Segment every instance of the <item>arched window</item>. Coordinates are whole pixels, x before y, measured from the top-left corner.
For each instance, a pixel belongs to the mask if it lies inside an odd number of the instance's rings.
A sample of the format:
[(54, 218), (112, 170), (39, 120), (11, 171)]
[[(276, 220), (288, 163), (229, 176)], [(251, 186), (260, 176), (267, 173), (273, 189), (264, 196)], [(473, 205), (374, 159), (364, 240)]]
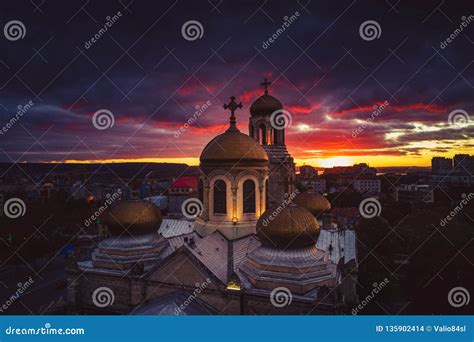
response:
[(256, 206), (255, 183), (254, 181), (249, 179), (250, 180), (246, 180), (243, 184), (243, 213), (255, 213), (256, 211)]
[(267, 133), (266, 126), (263, 124), (262, 123), (259, 127), (259, 141), (261, 145), (266, 145), (267, 143)]
[(226, 202), (227, 204), (226, 187), (226, 182), (222, 180), (218, 180), (214, 183), (213, 194), (213, 209), (214, 213), (219, 214), (225, 214), (227, 213), (227, 209)]

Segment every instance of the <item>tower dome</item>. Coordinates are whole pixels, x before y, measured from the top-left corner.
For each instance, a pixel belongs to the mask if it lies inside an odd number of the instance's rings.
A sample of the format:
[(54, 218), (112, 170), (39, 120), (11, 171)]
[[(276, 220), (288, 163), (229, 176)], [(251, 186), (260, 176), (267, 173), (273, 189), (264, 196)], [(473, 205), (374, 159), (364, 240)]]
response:
[(295, 198), (294, 202), (300, 206), (305, 208), (309, 211), (316, 217), (329, 212), (331, 209), (331, 205), (327, 199), (323, 196), (321, 194), (317, 193), (302, 192)]
[(320, 227), (315, 217), (305, 208), (295, 205), (291, 205), (286, 207), (279, 212), (273, 209), (268, 210), (260, 217), (256, 227), (258, 237), (264, 246), (282, 248), (299, 248), (308, 247), (316, 244), (320, 231)]
[(162, 222), (162, 217), (159, 209), (152, 203), (142, 200), (127, 200), (119, 203), (107, 214), (105, 222), (112, 235), (119, 235), (123, 233), (135, 236), (157, 232)]
[(216, 163), (220, 165), (225, 163), (236, 164), (243, 164), (247, 163), (254, 164), (268, 164), (268, 155), (260, 144), (249, 136), (240, 132), (236, 125), (234, 113), (235, 109), (243, 107), (235, 102), (235, 97), (232, 96), (229, 104), (223, 107), (231, 110), (230, 126), (225, 132), (217, 136), (208, 143), (201, 153), (200, 160), (202, 166), (208, 166)]
[(250, 112), (252, 116), (271, 116), (274, 111), (283, 109), (283, 105), (279, 100), (272, 96), (267, 94), (264, 94), (258, 98), (255, 102), (253, 102), (250, 108)]
[(258, 99), (253, 102), (250, 108), (250, 112), (252, 117), (265, 116), (271, 116), (274, 111), (283, 109), (283, 105), (279, 100), (272, 96), (268, 94), (268, 86), (272, 83), (265, 78), (261, 85), (264, 86), (264, 95), (260, 96)]

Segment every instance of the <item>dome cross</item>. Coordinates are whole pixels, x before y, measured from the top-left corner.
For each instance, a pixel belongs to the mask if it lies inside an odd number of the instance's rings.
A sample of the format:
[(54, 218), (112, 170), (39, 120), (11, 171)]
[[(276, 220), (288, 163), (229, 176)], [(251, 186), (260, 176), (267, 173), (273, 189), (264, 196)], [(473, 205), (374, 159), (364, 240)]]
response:
[(266, 79), (268, 78), (264, 78), (264, 81), (259, 84), (264, 87), (265, 91), (265, 95), (269, 94), (268, 93), (268, 86), (271, 85), (272, 82), (268, 80)]
[(231, 127), (235, 127), (236, 125), (236, 121), (235, 116), (234, 114), (237, 109), (241, 109), (242, 107), (242, 103), (240, 102), (238, 103), (234, 100), (236, 99), (235, 96), (231, 96), (230, 98), (231, 100), (228, 104), (224, 104), (223, 108), (227, 110), (227, 109), (231, 111), (230, 123)]

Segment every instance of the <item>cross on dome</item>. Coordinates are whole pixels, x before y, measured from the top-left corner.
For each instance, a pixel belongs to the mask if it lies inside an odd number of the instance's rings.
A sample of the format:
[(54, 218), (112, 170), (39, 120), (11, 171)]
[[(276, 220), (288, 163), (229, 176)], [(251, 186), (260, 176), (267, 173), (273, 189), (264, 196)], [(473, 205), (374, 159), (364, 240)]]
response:
[(271, 85), (272, 82), (268, 80), (266, 79), (268, 78), (264, 78), (264, 81), (259, 84), (264, 87), (265, 91), (265, 95), (269, 94), (268, 93), (268, 86)]
[(236, 121), (235, 116), (234, 114), (237, 109), (241, 109), (242, 107), (242, 103), (240, 102), (238, 103), (234, 100), (236, 100), (235, 96), (231, 96), (230, 98), (231, 100), (228, 104), (224, 104), (222, 108), (227, 109), (231, 111), (230, 122), (230, 128), (236, 128)]

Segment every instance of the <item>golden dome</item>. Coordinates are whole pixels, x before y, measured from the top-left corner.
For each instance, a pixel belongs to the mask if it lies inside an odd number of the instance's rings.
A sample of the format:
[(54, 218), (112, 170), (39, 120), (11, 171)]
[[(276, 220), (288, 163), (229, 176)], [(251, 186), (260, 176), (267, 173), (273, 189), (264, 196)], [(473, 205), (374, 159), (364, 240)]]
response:
[(261, 96), (251, 105), (250, 110), (252, 116), (270, 116), (274, 111), (278, 110), (283, 109), (283, 105), (279, 100), (272, 96), (267, 94)]
[(302, 192), (294, 199), (294, 203), (298, 204), (298, 205), (307, 209), (316, 217), (331, 210), (331, 205), (327, 199), (323, 196), (321, 194), (317, 193)]
[(105, 222), (112, 235), (119, 235), (125, 232), (125, 234), (140, 235), (157, 232), (162, 222), (162, 217), (159, 209), (152, 203), (142, 200), (127, 200), (119, 203), (109, 211), (106, 217)]
[(249, 162), (268, 163), (268, 155), (259, 143), (248, 135), (241, 133), (236, 127), (231, 127), (224, 133), (217, 136), (208, 143), (202, 152), (200, 158), (201, 163), (225, 162), (234, 163), (244, 163)]
[(320, 227), (315, 217), (305, 208), (295, 205), (290, 205), (279, 211), (280, 207), (266, 210), (257, 223), (256, 228), (258, 236), (262, 244), (268, 247), (287, 248), (298, 248), (307, 247), (316, 244), (320, 231)]

